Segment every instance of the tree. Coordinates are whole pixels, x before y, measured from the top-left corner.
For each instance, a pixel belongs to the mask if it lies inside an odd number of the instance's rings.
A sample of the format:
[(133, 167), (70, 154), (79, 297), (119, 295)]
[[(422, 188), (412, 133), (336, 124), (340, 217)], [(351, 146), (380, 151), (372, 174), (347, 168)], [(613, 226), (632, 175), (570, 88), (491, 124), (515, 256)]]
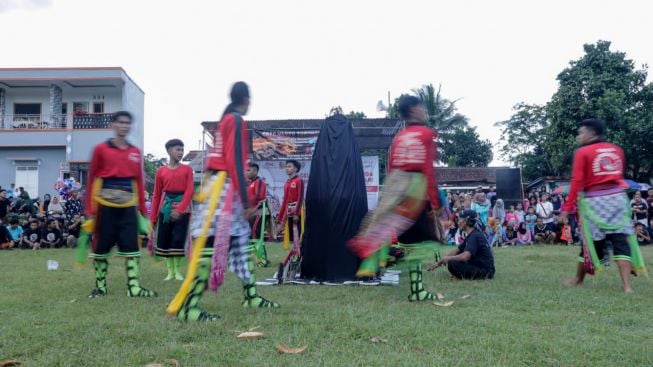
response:
[(481, 140), (477, 132), (475, 127), (462, 127), (456, 129), (449, 133), (449, 140), (442, 142), (442, 155), (439, 160), (446, 163), (451, 167), (485, 167), (493, 160), (492, 143), (488, 140)]
[(551, 124), (546, 130), (546, 142), (544, 147), (549, 156), (553, 170), (557, 173), (566, 173), (570, 172), (573, 149), (578, 122), (586, 118), (595, 117), (605, 120), (608, 131), (607, 140), (622, 146), (626, 155), (627, 167), (626, 174), (636, 180), (648, 179), (653, 173), (653, 148), (650, 143), (653, 138), (653, 85), (646, 84), (647, 74), (647, 67), (637, 70), (633, 61), (626, 58), (625, 52), (610, 51), (610, 41), (598, 41), (597, 43), (584, 45), (585, 55), (578, 60), (574, 61), (558, 75), (559, 89), (553, 96), (546, 109)]
[(366, 113), (361, 112), (351, 111), (349, 113), (344, 116), (351, 120), (360, 120), (365, 119), (367, 118), (365, 114)]
[(146, 175), (152, 179), (154, 179), (156, 175), (156, 171), (157, 171), (159, 167), (165, 166), (168, 162), (168, 158), (157, 158), (152, 154), (149, 153), (144, 156), (144, 171)]

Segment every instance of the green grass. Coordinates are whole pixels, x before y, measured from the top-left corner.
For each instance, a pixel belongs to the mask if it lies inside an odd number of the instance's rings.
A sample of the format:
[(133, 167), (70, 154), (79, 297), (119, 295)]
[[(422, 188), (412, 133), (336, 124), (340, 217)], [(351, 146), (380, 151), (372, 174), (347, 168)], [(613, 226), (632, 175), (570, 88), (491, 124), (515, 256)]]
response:
[[(637, 294), (622, 295), (615, 266), (580, 288), (569, 289), (559, 286), (559, 279), (573, 275), (578, 248), (552, 246), (498, 249), (495, 253), (498, 271), (494, 281), (450, 282), (444, 270), (424, 274), (427, 290), (444, 293), (447, 300), (455, 300), (454, 305), (446, 309), (429, 304), (407, 303), (408, 285), (405, 273), (399, 286), (365, 287), (291, 286), (259, 288), (259, 293), (282, 304), (279, 310), (250, 310), (241, 308), (240, 282), (230, 272), (224, 287), (216, 294), (207, 292), (202, 302), (206, 309), (221, 314), (222, 320), (212, 323), (183, 323), (166, 318), (164, 310), (179, 286), (178, 282), (163, 283), (165, 265), (144, 256), (142, 266), (142, 284), (158, 291), (160, 295), (157, 299), (131, 299), (126, 297), (126, 279), (123, 261), (110, 259), (108, 282), (110, 294), (106, 298), (91, 300), (86, 297), (93, 286), (94, 276), (91, 266), (77, 267), (72, 250), (0, 251), (0, 360), (12, 358), (23, 361), (25, 366), (140, 366), (174, 357), (183, 366), (608, 366), (653, 366), (653, 283), (642, 278), (633, 281)], [(301, 355), (280, 355), (275, 348), (277, 341), (292, 346), (309, 346)], [(245, 331), (255, 326), (267, 336), (260, 340), (236, 340), (237, 331)], [(46, 259), (59, 260), (61, 267), (58, 271), (46, 271)], [(653, 269), (653, 248), (644, 248), (644, 254), (649, 268)], [(282, 253), (278, 245), (269, 246), (273, 259), (280, 260)], [(275, 270), (269, 268), (258, 271), (259, 278), (270, 276)], [(387, 339), (388, 343), (372, 343), (369, 339), (376, 336)]]

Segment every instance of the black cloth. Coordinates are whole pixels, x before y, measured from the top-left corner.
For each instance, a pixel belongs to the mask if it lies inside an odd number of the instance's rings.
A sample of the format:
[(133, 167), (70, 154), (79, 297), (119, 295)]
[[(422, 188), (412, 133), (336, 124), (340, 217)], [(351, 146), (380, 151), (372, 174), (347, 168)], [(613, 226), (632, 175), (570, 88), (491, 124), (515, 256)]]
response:
[(543, 227), (543, 228), (538, 227), (538, 225), (537, 224), (534, 228), (534, 234), (536, 235), (540, 234), (541, 235), (546, 235), (548, 231), (549, 233), (551, 230), (549, 226), (545, 224)]
[(355, 236), (364, 217), (368, 211), (364, 172), (359, 148), (350, 122), (343, 115), (335, 115), (326, 119), (321, 129), (312, 159), (305, 203), (306, 207), (305, 233), (302, 242), (302, 253), (301, 274), (303, 278), (321, 281), (331, 281), (338, 282), (355, 279), (355, 274), (361, 261), (346, 247), (346, 241)]
[(0, 199), (0, 218), (5, 218), (8, 213), (8, 209), (11, 203), (10, 200), (6, 199)]
[(49, 228), (44, 231), (44, 232), (43, 236), (45, 241), (47, 241), (53, 245), (53, 246), (58, 247), (61, 245), (62, 239), (62, 235), (60, 230), (56, 228)]
[(183, 257), (185, 253), (185, 247), (188, 237), (188, 231), (190, 218), (190, 214), (182, 214), (178, 220), (176, 221), (169, 220), (168, 222), (164, 222), (162, 213), (161, 215), (160, 213), (157, 225), (157, 233), (155, 251), (155, 255), (163, 257)]
[(40, 228), (32, 229), (30, 228), (24, 232), (24, 238), (28, 239), (29, 241), (34, 243), (36, 242), (40, 242), (43, 236), (43, 230)]
[(485, 279), (492, 279), (495, 273), (494, 269), (486, 269), (478, 267), (473, 265), (468, 262), (456, 261), (449, 261), (447, 264), (448, 269), (451, 274), (457, 278), (462, 279), (470, 280)]
[[(611, 245), (613, 251), (613, 255), (618, 256), (631, 256), (631, 252), (627, 237), (625, 234), (617, 233), (612, 234), (606, 234), (606, 239), (602, 240), (594, 241), (594, 245), (595, 249), (598, 259), (604, 259), (605, 254), (609, 245)], [(584, 256), (584, 252), (582, 248), (579, 255), (582, 259)]]
[(427, 205), (411, 227), (398, 237), (398, 241), (403, 244), (416, 244), (427, 241), (436, 241), (435, 228), (435, 224), (434, 220), (429, 219), (427, 213), (431, 210), (431, 206), (427, 202)]
[(13, 241), (13, 239), (7, 228), (3, 225), (0, 225), (0, 244), (2, 244)]
[(93, 237), (94, 241), (93, 246), (93, 254), (98, 255), (105, 255), (109, 254), (112, 248), (117, 245), (119, 253), (119, 255), (128, 254), (135, 256), (139, 256), (138, 233), (137, 208), (133, 207), (121, 208), (116, 208), (104, 206), (99, 206), (96, 222), (96, 232)]
[(479, 230), (474, 230), (469, 233), (462, 244), (458, 248), (461, 253), (466, 251), (470, 253), (472, 257), (466, 262), (478, 268), (494, 272), (494, 261), (492, 251), (485, 236)]
[[(648, 210), (648, 206), (644, 200), (640, 200), (639, 204), (634, 202), (631, 204), (632, 209), (644, 210)], [(645, 219), (647, 218), (647, 214), (646, 212), (640, 213), (634, 213), (633, 211), (633, 216), (635, 220), (640, 220)]]

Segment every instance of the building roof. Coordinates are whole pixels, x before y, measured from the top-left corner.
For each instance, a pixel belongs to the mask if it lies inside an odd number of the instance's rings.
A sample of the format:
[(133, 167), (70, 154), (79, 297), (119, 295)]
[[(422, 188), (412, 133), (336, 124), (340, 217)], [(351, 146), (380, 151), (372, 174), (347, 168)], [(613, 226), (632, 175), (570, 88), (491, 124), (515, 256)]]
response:
[[(144, 93), (142, 89), (135, 83), (122, 67), (36, 67), (34, 68), (0, 68), (0, 86), (5, 86), (11, 88), (17, 88), (30, 86), (35, 82), (40, 82), (59, 81), (71, 87), (112, 86), (114, 85), (88, 85), (89, 81), (105, 81), (109, 83), (117, 81), (129, 82), (135, 85), (140, 91)], [(30, 83), (30, 85), (25, 85), (25, 83)]]
[(450, 184), (473, 183), (487, 183), (496, 184), (496, 169), (506, 167), (438, 167), (436, 170), (436, 176), (439, 184)]

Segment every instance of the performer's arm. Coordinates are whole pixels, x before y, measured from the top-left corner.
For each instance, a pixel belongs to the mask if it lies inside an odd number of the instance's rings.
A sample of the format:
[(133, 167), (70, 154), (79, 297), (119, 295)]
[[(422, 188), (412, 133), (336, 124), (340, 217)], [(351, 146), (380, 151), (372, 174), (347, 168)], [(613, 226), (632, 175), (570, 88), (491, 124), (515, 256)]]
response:
[(246, 131), (243, 131), (243, 123), (242, 118), (238, 115), (231, 114), (230, 116), (234, 121), (233, 137), (234, 157), (235, 172), (234, 174), (242, 204), (244, 209), (248, 209), (248, 200), (246, 182), (244, 175), (244, 165), (243, 163), (246, 159), (247, 154), (243, 152), (247, 150), (246, 135)]
[(427, 176), (428, 194), (432, 209), (436, 210), (440, 209), (441, 205), (436, 182), (435, 171), (433, 165), (437, 157), (437, 152), (435, 142), (434, 141), (437, 135), (433, 130), (433, 133), (426, 136), (430, 140), (423, 143), (426, 145), (426, 159), (424, 165), (424, 174)]
[(298, 216), (301, 214), (301, 210), (303, 206), (304, 198), (303, 180), (301, 180), (298, 176), (298, 180), (299, 184), (298, 183), (297, 188), (298, 192), (297, 193), (298, 201), (293, 215)]
[(102, 164), (100, 146), (96, 146), (93, 151), (88, 174), (88, 180), (85, 200), (86, 202), (86, 207), (85, 214), (88, 216), (93, 216), (96, 214), (93, 207), (93, 198), (95, 194), (93, 191), (94, 183), (98, 173), (100, 165)]
[(285, 183), (284, 187), (284, 191), (282, 203), (279, 213), (277, 217), (277, 220), (281, 222), (285, 220), (288, 201), (289, 191), (289, 185)]
[(263, 180), (259, 178), (259, 184), (257, 202), (257, 206), (261, 205), (263, 201), (265, 201), (267, 196), (266, 191), (267, 190), (265, 182)]
[(563, 206), (562, 211), (567, 213), (571, 212), (573, 208), (576, 204), (578, 193), (584, 186), (585, 158), (580, 150), (576, 152), (574, 158), (572, 176), (568, 196), (566, 201)]
[(140, 168), (136, 174), (137, 187), (138, 193), (139, 207), (139, 211), (144, 215), (142, 216), (147, 216), (147, 209), (145, 205), (144, 184), (144, 170), (142, 161)]
[(187, 212), (187, 209), (191, 203), (194, 192), (194, 186), (193, 171), (191, 167), (186, 166), (182, 166), (188, 168), (183, 171), (184, 175), (183, 179), (185, 180), (185, 185), (183, 197), (176, 209), (179, 214)]
[(160, 167), (156, 172), (155, 179), (155, 184), (153, 193), (152, 198), (152, 202), (150, 220), (152, 223), (156, 223), (158, 219), (159, 208), (161, 199), (162, 189), (162, 171)]

